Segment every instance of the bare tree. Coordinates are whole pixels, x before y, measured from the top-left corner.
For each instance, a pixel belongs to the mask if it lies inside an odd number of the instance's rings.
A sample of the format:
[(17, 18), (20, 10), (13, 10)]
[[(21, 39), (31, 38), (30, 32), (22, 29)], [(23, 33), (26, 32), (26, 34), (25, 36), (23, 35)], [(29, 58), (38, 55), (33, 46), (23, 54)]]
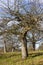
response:
[(43, 33), (38, 30), (34, 29), (33, 29), (29, 31), (28, 30), (27, 37), (27, 42), (32, 42), (29, 44), (32, 44), (33, 48), (34, 52), (35, 50), (35, 46), (37, 43), (37, 42), (42, 40), (43, 38), (43, 34), (42, 36)]

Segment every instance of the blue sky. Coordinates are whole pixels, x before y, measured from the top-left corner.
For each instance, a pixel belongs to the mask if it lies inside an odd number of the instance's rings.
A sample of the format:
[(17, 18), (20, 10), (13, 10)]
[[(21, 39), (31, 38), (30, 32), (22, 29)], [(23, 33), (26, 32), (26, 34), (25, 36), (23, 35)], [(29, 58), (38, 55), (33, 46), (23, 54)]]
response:
[[(1, 14), (5, 11), (1, 11), (4, 9), (1, 9), (1, 5), (4, 5), (6, 7), (5, 5), (0, 2), (0, 16), (4, 16)], [(20, 0), (23, 1), (22, 4), (25, 4), (29, 2), (27, 1), (31, 2), (29, 1), (33, 2), (33, 0)], [(29, 11), (30, 9), (30, 4), (29, 6), (27, 5), (26, 4), (25, 9)], [(2, 2), (5, 3), (7, 6), (7, 0), (1, 0), (0, 1), (4, 1)], [(14, 3), (14, 0), (8, 0), (11, 1), (10, 4), (10, 5), (14, 5), (11, 3)], [(21, 12), (24, 13), (25, 12), (22, 8)], [(40, 2), (41, 3), (43, 3), (43, 1), (43, 0), (39, 0)], [(42, 4), (41, 5), (41, 8), (43, 8), (43, 4)], [(6, 15), (5, 12), (4, 15)], [(9, 15), (8, 14), (8, 16), (9, 16)]]

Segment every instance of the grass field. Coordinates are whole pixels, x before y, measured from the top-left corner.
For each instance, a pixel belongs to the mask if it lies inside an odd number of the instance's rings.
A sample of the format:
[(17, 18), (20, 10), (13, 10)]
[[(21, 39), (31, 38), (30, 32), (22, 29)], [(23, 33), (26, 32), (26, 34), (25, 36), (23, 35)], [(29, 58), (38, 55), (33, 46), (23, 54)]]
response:
[(43, 65), (43, 52), (37, 52), (39, 51), (35, 52), (30, 52), (28, 58), (24, 60), (22, 59), (21, 54), (20, 52), (16, 52), (12, 53), (11, 52), (7, 53), (3, 54), (5, 53), (0, 53), (0, 65)]

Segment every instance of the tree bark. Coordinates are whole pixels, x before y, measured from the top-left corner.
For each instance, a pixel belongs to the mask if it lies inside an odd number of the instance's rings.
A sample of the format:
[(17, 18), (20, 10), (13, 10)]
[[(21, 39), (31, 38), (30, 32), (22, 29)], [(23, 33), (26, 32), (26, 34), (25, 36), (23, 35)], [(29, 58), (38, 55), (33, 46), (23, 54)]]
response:
[(4, 39), (4, 53), (6, 53), (6, 41)]
[(35, 43), (33, 43), (33, 51), (35, 51)]
[(14, 48), (12, 48), (12, 53), (14, 50)]
[(28, 56), (27, 44), (26, 36), (27, 32), (24, 34), (24, 36), (22, 40), (22, 59), (26, 59)]
[(33, 51), (35, 51), (35, 45), (36, 41), (35, 43), (34, 33), (34, 29), (32, 34), (33, 38), (31, 39), (33, 39), (32, 43), (33, 47)]
[(28, 57), (27, 45), (27, 43), (26, 45), (22, 39), (22, 58), (24, 59)]

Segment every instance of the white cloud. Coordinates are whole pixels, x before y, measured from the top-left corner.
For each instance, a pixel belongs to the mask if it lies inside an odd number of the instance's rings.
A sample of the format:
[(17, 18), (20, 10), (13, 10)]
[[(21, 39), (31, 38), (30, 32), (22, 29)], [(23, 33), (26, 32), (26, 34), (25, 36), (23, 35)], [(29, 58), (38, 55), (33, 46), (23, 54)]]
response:
[(8, 22), (7, 26), (11, 26), (15, 24), (16, 24), (16, 25), (20, 23), (17, 21), (13, 21), (15, 20)]
[(42, 2), (43, 4), (43, 0), (39, 0), (41, 4)]
[[(39, 0), (40, 1), (38, 2), (43, 3), (43, 0)], [(33, 2), (33, 0), (29, 0), (29, 2)], [(37, 2), (38, 0), (36, 0)], [(34, 1), (35, 1), (35, 0), (34, 0)]]

